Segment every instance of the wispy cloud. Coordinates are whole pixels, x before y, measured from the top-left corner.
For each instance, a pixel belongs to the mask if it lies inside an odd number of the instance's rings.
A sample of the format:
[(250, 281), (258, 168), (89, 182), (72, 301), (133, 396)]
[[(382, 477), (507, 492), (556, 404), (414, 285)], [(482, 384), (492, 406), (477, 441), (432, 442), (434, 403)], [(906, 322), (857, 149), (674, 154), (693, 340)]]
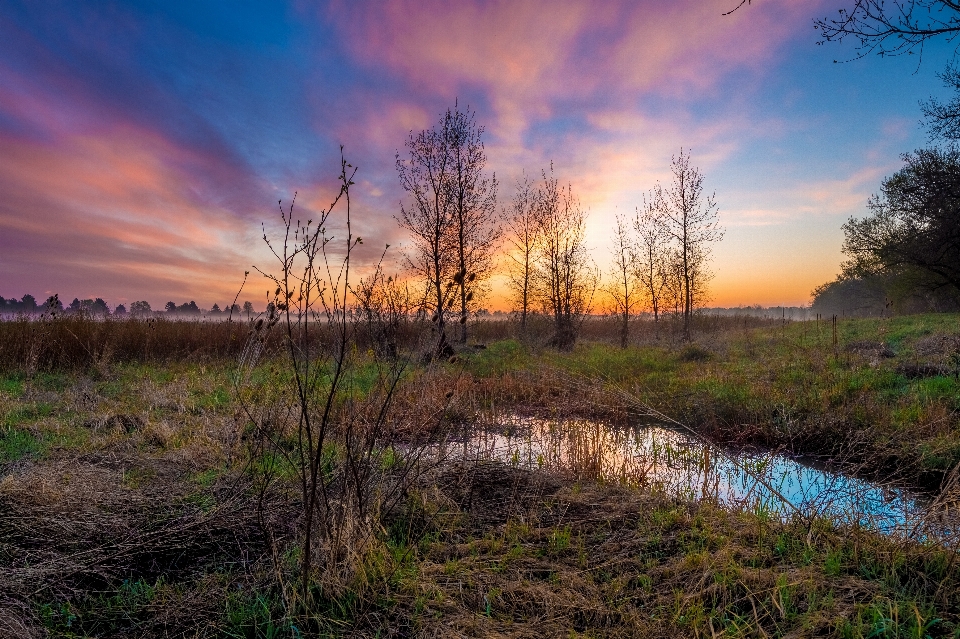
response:
[[(19, 288), (114, 297), (191, 298), (206, 304), (225, 299), (241, 271), (267, 259), (259, 240), (261, 219), (274, 231), (277, 201), (289, 202), (294, 190), (305, 216), (324, 209), (335, 191), (339, 143), (360, 170), (354, 194), (354, 232), (365, 237), (364, 260), (403, 240), (393, 217), (401, 197), (393, 159), (410, 133), (433, 125), (455, 100), (476, 110), (505, 204), (521, 171), (535, 175), (554, 161), (558, 178), (570, 181), (591, 213), (590, 242), (603, 252), (615, 212), (631, 212), (655, 181), (667, 179), (670, 156), (688, 148), (716, 191), (726, 225), (743, 229), (785, 228), (799, 220), (829, 226), (858, 209), (890, 168), (890, 143), (908, 144), (911, 120), (898, 113), (881, 113), (871, 133), (886, 138), (886, 145), (863, 143), (846, 162), (823, 150), (831, 141), (804, 146), (815, 129), (829, 137), (829, 123), (849, 114), (819, 111), (803, 70), (783, 70), (809, 56), (798, 43), (811, 39), (810, 18), (820, 13), (827, 0), (789, 0), (755, 4), (723, 17), (736, 1), (672, 2), (493, 1), (387, 0), (383, 2), (330, 1), (322, 4), (299, 2), (265, 8), (231, 7), (229, 17), (214, 9), (56, 4), (41, 10), (24, 5), (0, 25), (0, 190), (0, 292), (21, 294)], [(741, 273), (733, 253), (719, 251), (717, 273)]]
[[(111, 292), (121, 299), (144, 291), (184, 296), (225, 296), (245, 261), (243, 254), (249, 246), (250, 226), (239, 221), (236, 203), (223, 195), (240, 177), (222, 173), (225, 167), (148, 131), (126, 127), (91, 135), (64, 136), (42, 143), (0, 137), (0, 188), (5, 194), (0, 203), (0, 250), (7, 274), (29, 270), (44, 289), (52, 289), (65, 278), (87, 291), (106, 282), (127, 282), (122, 288)], [(161, 292), (155, 289), (163, 281)]]

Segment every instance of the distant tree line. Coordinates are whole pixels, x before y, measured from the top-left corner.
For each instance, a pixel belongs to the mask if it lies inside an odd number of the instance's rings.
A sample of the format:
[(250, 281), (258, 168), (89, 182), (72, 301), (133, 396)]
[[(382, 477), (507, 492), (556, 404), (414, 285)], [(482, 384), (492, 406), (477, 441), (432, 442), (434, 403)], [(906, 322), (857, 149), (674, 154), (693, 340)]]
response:
[(253, 304), (247, 300), (242, 307), (238, 304), (226, 305), (222, 308), (216, 303), (209, 309), (201, 309), (194, 300), (178, 305), (171, 301), (166, 303), (164, 310), (153, 310), (149, 302), (143, 300), (132, 302), (129, 309), (123, 303), (116, 305), (112, 311), (102, 298), (84, 299), (75, 298), (70, 304), (65, 306), (60, 300), (58, 295), (49, 296), (45, 302), (39, 303), (34, 296), (27, 294), (20, 299), (0, 297), (0, 316), (33, 315), (68, 315), (81, 314), (93, 317), (127, 317), (142, 318), (166, 316), (223, 317), (232, 314), (236, 318), (251, 318), (255, 313)]

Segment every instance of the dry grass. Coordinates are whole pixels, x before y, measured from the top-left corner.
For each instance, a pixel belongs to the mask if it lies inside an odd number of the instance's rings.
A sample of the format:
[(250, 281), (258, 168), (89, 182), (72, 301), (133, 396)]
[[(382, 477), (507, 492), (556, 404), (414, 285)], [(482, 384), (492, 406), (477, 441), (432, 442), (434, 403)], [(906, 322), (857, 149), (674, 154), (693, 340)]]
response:
[(727, 511), (709, 503), (678, 502), (661, 495), (608, 486), (574, 485), (567, 481), (493, 464), (452, 469), (437, 481), (452, 512), (461, 513), (460, 519), (449, 517), (436, 542), (420, 545), (416, 577), (404, 586), (397, 621), (421, 636), (523, 637), (560, 636), (628, 637), (647, 636), (949, 636), (960, 621), (960, 573), (946, 567), (951, 553), (915, 544), (903, 544), (861, 531), (837, 530), (821, 520), (810, 527), (801, 522), (780, 523), (752, 513)]
[[(658, 493), (572, 481), (564, 476), (526, 471), (495, 463), (460, 463), (423, 476), (409, 504), (390, 520), (384, 540), (363, 550), (365, 568), (339, 600), (325, 600), (314, 621), (332, 635), (516, 637), (753, 636), (950, 636), (960, 619), (960, 574), (952, 565), (949, 551), (916, 543), (897, 542), (862, 530), (833, 528), (828, 522), (778, 522), (759, 513), (727, 511), (710, 502), (681, 502)], [(295, 565), (281, 558), (291, 550), (293, 503), (273, 495), (263, 510), (271, 516), (265, 529), (256, 519), (256, 504), (225, 475), (199, 490), (194, 467), (168, 455), (128, 456), (100, 454), (20, 466), (0, 483), (0, 619), (12, 636), (44, 636), (47, 628), (66, 634), (68, 618), (82, 636), (263, 636), (264, 631), (287, 627), (276, 586), (295, 576)], [(263, 608), (244, 607), (237, 622), (238, 601), (261, 601)]]
[[(359, 569), (340, 579), (335, 596), (320, 596), (312, 627), (317, 633), (410, 636), (950, 636), (957, 631), (960, 584), (955, 552), (937, 544), (892, 539), (820, 520), (779, 522), (760, 512), (724, 509), (710, 501), (679, 501), (658, 492), (587, 483), (564, 475), (526, 472), (509, 466), (460, 464), (429, 473), (379, 537), (354, 553)], [(0, 445), (11, 432), (37, 444), (0, 461), (0, 635), (197, 636), (292, 634), (288, 586), (296, 575), (296, 489), (287, 477), (259, 503), (256, 471), (239, 480), (246, 459), (230, 376), (235, 326), (184, 322), (64, 323), (58, 338), (42, 332), (55, 323), (0, 323), (3, 345), (52, 339), (49, 349), (3, 350), (1, 370), (25, 371), (0, 378)], [(625, 417), (633, 400), (647, 401), (726, 441), (834, 447), (901, 463), (907, 447), (927, 446), (923, 455), (950, 453), (958, 432), (946, 378), (901, 380), (894, 367), (906, 361), (949, 366), (955, 335), (943, 328), (901, 338), (862, 331), (845, 335), (836, 353), (797, 326), (748, 326), (743, 318), (705, 318), (693, 346), (638, 333), (648, 345), (625, 350), (587, 343), (571, 354), (557, 355), (530, 343), (507, 341), (461, 351), (449, 363), (408, 369), (394, 398), (391, 437), (413, 442), (427, 423), (441, 436), (451, 426), (497, 421), (505, 413), (519, 410), (547, 417)], [(470, 343), (494, 341), (510, 324), (478, 323)], [(362, 394), (369, 386), (363, 352), (350, 391)], [(584, 325), (605, 340), (604, 319)], [(136, 342), (157, 329), (150, 348)]]
[[(197, 468), (178, 457), (110, 454), (103, 453), (22, 465), (0, 479), (0, 607), (0, 617), (36, 631), (43, 621), (48, 627), (65, 628), (75, 616), (77, 628), (92, 635), (125, 627), (138, 636), (153, 636), (157, 631), (216, 624), (223, 615), (223, 600), (210, 599), (217, 574), (243, 569), (266, 552), (267, 544), (252, 498), (237, 484), (225, 478), (202, 490), (195, 483)], [(140, 612), (141, 617), (129, 623), (111, 617), (110, 610), (97, 610), (96, 601), (134, 584), (151, 589), (150, 605)], [(193, 598), (200, 606), (177, 608)], [(285, 511), (280, 505), (272, 511), (280, 517)], [(122, 617), (124, 610), (112, 611)]]
[(154, 319), (99, 320), (82, 316), (64, 316), (53, 319), (36, 320), (25, 318), (0, 322), (0, 371), (49, 371), (108, 370), (113, 363), (133, 362), (207, 361), (234, 358), (243, 350), (249, 328), (245, 322), (208, 322)]
[[(222, 362), (235, 360), (242, 352), (250, 333), (251, 322), (239, 319), (232, 322), (156, 318), (146, 319), (96, 319), (79, 314), (52, 318), (37, 319), (22, 317), (11, 320), (0, 320), (0, 371), (96, 371), (106, 374), (111, 366), (118, 363)], [(526, 336), (520, 335), (519, 326), (513, 319), (496, 320), (482, 319), (470, 323), (469, 342), (484, 344), (520, 336), (534, 346), (542, 347), (550, 336), (551, 320), (544, 316), (532, 316)], [(772, 320), (749, 317), (696, 316), (693, 322), (693, 332), (701, 338), (778, 324)], [(654, 343), (679, 340), (680, 323), (666, 318), (656, 332), (651, 322), (634, 322), (633, 341), (637, 343)], [(581, 340), (614, 343), (619, 339), (616, 318), (590, 316), (582, 325)], [(411, 320), (404, 320), (398, 328), (397, 343), (401, 349), (417, 349), (429, 324)], [(361, 324), (355, 335), (358, 350), (374, 352), (377, 346)], [(268, 349), (275, 349), (282, 336), (277, 330)], [(316, 326), (318, 337), (322, 337), (326, 329)]]

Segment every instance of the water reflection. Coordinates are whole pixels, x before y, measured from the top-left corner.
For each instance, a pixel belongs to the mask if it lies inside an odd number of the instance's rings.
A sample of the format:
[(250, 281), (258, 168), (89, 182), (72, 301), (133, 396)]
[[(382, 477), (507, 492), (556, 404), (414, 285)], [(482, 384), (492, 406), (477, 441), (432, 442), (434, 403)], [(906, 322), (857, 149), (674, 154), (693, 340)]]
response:
[(563, 470), (584, 478), (647, 485), (684, 499), (710, 497), (727, 504), (787, 517), (793, 513), (829, 516), (842, 522), (859, 524), (886, 532), (910, 533), (922, 520), (926, 500), (904, 489), (888, 487), (846, 476), (798, 460), (768, 452), (756, 454), (736, 453), (705, 444), (691, 435), (659, 424), (643, 424), (620, 428), (599, 422), (576, 420), (557, 421), (513, 416), (498, 420), (496, 426), (472, 430), (450, 444), (456, 457), (494, 459), (525, 467)]

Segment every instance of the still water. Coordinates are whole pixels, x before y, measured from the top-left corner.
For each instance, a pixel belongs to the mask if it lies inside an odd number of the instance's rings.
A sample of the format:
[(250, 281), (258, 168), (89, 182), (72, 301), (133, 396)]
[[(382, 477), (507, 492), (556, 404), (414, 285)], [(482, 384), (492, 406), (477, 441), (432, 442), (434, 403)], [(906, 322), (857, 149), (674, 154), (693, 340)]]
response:
[(681, 429), (657, 423), (643, 423), (621, 428), (600, 422), (579, 420), (553, 420), (509, 415), (496, 421), (496, 425), (473, 429), (447, 444), (447, 453), (459, 458), (497, 460), (522, 467), (561, 470), (583, 478), (650, 486), (681, 498), (713, 498), (724, 504), (787, 517), (797, 512), (806, 517), (824, 515), (846, 523), (855, 523), (884, 532), (914, 535), (925, 518), (928, 499), (904, 489), (861, 480), (819, 467), (807, 461), (769, 452), (753, 453), (737, 452), (711, 445)]

